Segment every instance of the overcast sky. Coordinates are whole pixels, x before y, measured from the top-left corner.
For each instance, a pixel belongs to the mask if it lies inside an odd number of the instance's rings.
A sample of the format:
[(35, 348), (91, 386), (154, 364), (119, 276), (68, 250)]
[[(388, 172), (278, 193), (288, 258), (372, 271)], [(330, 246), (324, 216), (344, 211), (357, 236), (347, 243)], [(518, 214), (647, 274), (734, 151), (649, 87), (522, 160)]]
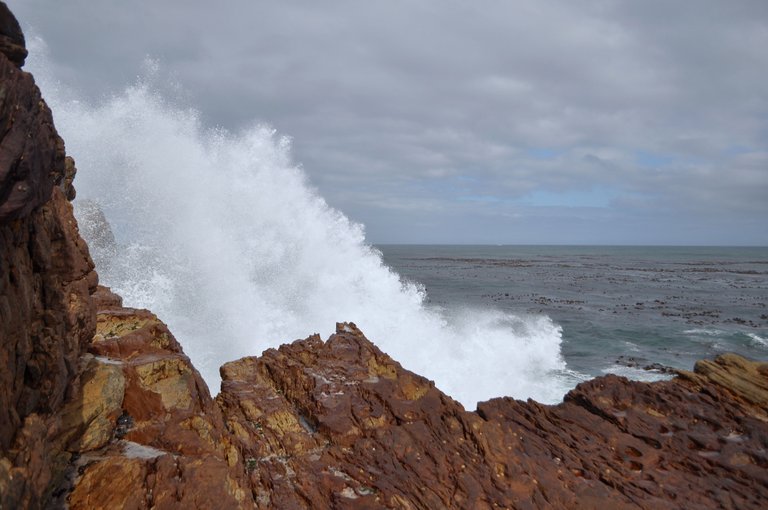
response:
[(147, 56), (158, 60), (163, 73), (182, 85), (181, 101), (199, 110), (205, 123), (234, 130), (263, 121), (293, 139), (293, 156), (329, 203), (366, 226), (370, 242), (616, 244), (768, 244), (768, 1), (764, 0), (550, 0), (224, 1), (8, 0), (29, 38), (34, 33), (46, 40), (57, 78), (93, 98), (108, 96), (135, 81)]

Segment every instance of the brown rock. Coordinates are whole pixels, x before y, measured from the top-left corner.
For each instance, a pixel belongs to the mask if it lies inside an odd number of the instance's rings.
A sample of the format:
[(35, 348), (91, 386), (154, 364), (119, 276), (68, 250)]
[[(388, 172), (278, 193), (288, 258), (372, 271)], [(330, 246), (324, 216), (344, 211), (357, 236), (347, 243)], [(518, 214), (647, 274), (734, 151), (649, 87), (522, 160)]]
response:
[[(376, 348), (351, 324), (342, 324), (325, 344), (316, 336), (266, 351), (261, 358), (246, 358), (222, 366), (222, 392), (217, 398), (246, 463), (259, 508), (608, 508), (761, 508), (768, 499), (768, 467), (762, 442), (768, 435), (764, 407), (752, 405), (759, 390), (749, 393), (751, 399), (730, 398), (711, 381), (699, 375), (695, 385), (684, 378), (649, 385), (610, 375), (578, 386), (561, 405), (550, 406), (504, 398), (480, 404), (477, 413), (468, 412), (421, 377), (407, 371)], [(730, 355), (714, 362), (734, 379), (753, 389), (765, 383), (762, 366)]]
[(78, 393), (80, 357), (93, 336), (95, 325), (95, 310), (89, 294), (96, 289), (97, 279), (87, 247), (80, 237), (71, 207), (58, 185), (65, 176), (64, 144), (55, 131), (50, 113), (30, 75), (20, 69), (26, 54), (23, 37), (17, 23), (4, 4), (0, 2), (0, 508), (37, 508), (49, 505), (61, 485), (71, 455), (62, 445), (61, 411), (64, 403)]
[(79, 482), (69, 497), (70, 508), (90, 508), (139, 509), (148, 507), (147, 501), (148, 489), (145, 484), (148, 473), (146, 462), (139, 458), (127, 458), (121, 455), (116, 455), (86, 465)]
[(87, 454), (78, 461), (82, 473), (68, 499), (69, 509), (117, 508), (144, 509), (149, 508), (164, 509), (187, 508), (251, 508), (253, 504), (246, 501), (251, 494), (240, 488), (237, 480), (231, 478), (231, 468), (219, 459), (211, 456), (191, 457), (184, 456), (180, 457), (158, 450), (126, 441), (120, 441), (99, 455)]
[(723, 354), (713, 361), (703, 360), (697, 362), (694, 368), (695, 373), (704, 377), (709, 381), (728, 390), (735, 395), (763, 409), (768, 408), (768, 363), (754, 363), (734, 354)]
[(122, 308), (123, 302), (122, 297), (114, 293), (107, 287), (99, 285), (91, 297), (97, 311), (101, 312), (118, 309)]
[(69, 402), (61, 411), (63, 431), (61, 435), (68, 451), (81, 453), (103, 447), (112, 439), (117, 419), (121, 414), (126, 382), (120, 363), (87, 355), (82, 358), (86, 366), (80, 376), (80, 392), (78, 398)]
[(0, 53), (4, 54), (6, 58), (20, 68), (23, 66), (26, 57), (28, 53), (26, 49), (24, 36), (17, 21), (4, 2), (0, 2)]
[[(97, 294), (101, 309), (97, 321), (97, 332), (89, 349), (95, 357), (96, 374), (118, 371), (120, 375), (114, 375), (101, 386), (101, 391), (88, 394), (89, 380), (83, 383), (84, 401), (89, 409), (98, 410), (104, 418), (100, 424), (91, 419), (77, 446), (82, 455), (72, 467), (78, 469), (68, 501), (69, 508), (247, 508), (253, 506), (251, 492), (246, 482), (244, 464), (227, 431), (220, 413), (201, 378), (164, 324), (148, 311), (122, 308), (108, 289), (100, 288)], [(104, 479), (117, 479), (118, 483), (107, 483)], [(114, 407), (118, 394), (120, 403), (118, 409)], [(124, 395), (121, 391), (120, 381), (124, 381)], [(106, 444), (103, 449), (87, 451)], [(107, 445), (103, 440), (106, 436), (110, 441)]]
[(0, 228), (0, 336), (2, 343), (0, 358), (4, 368), (0, 373), (0, 387), (5, 388), (0, 394), (0, 448), (8, 448), (17, 429), (24, 417), (34, 412), (47, 413), (60, 409), (71, 381), (76, 375), (79, 357), (93, 334), (95, 318), (90, 292), (95, 290), (97, 279), (85, 244), (79, 237), (70, 205), (57, 189), (52, 200), (27, 217)]
[[(42, 99), (31, 75), (23, 71), (4, 54), (0, 53), (0, 225), (27, 215), (34, 209), (47, 202), (55, 185), (61, 182), (65, 175), (65, 162), (64, 143), (55, 131), (50, 110)], [(0, 13), (0, 26), (4, 22)], [(0, 35), (0, 48), (4, 39)]]

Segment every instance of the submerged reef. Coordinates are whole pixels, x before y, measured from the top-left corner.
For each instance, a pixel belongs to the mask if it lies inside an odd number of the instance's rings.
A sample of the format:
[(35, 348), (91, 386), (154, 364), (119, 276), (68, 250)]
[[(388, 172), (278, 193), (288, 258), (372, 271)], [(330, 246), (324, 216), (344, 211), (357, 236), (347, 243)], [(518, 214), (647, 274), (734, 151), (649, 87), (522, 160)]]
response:
[(340, 323), (328, 340), (314, 336), (223, 365), (221, 391), (215, 399), (168, 328), (152, 312), (123, 307), (121, 298), (101, 286), (72, 212), (74, 166), (53, 126), (52, 117), (30, 75), (21, 69), (26, 54), (23, 35), (8, 8), (0, 2), (0, 373), (0, 509), (31, 508), (390, 508), (413, 509), (464, 508), (764, 508), (768, 503), (768, 365), (729, 354), (697, 363), (692, 372), (679, 371), (671, 381), (642, 383), (611, 375), (580, 384), (556, 406), (497, 397), (469, 412), (426, 379), (407, 370), (376, 347), (353, 323)]

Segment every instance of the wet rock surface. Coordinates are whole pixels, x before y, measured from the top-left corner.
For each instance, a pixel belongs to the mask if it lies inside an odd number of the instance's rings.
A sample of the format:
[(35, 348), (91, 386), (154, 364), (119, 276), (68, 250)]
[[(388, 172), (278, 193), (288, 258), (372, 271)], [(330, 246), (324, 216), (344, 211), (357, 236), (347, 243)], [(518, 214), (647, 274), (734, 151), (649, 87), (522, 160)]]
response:
[(768, 409), (759, 401), (768, 365), (752, 363), (736, 356), (721, 357), (675, 379), (657, 383), (632, 382), (618, 376), (607, 376), (579, 385), (557, 407), (502, 398), (479, 404), (477, 412), (468, 412), (425, 379), (409, 372), (372, 345), (352, 324), (340, 324), (336, 334), (324, 343), (314, 337), (223, 366), (222, 392), (217, 398), (245, 460), (258, 507), (315, 508), (651, 508), (758, 508), (768, 500), (766, 450)]
[[(120, 415), (111, 405), (89, 405), (112, 417), (109, 441), (98, 449), (79, 446), (79, 456), (69, 464), (72, 485), (66, 500), (70, 508), (136, 507), (304, 508), (762, 508), (768, 499), (768, 366), (730, 354), (699, 363), (693, 372), (682, 372), (673, 380), (654, 383), (633, 382), (613, 374), (584, 383), (566, 395), (563, 403), (551, 406), (505, 398), (492, 399), (471, 412), (438, 390), (431, 381), (409, 372), (376, 347), (351, 323), (338, 324), (336, 333), (323, 342), (317, 335), (223, 365), (221, 392), (214, 400), (166, 327), (147, 311), (122, 308), (106, 289), (99, 289), (98, 329), (87, 357), (120, 370), (126, 380)], [(109, 391), (91, 397), (109, 401)]]

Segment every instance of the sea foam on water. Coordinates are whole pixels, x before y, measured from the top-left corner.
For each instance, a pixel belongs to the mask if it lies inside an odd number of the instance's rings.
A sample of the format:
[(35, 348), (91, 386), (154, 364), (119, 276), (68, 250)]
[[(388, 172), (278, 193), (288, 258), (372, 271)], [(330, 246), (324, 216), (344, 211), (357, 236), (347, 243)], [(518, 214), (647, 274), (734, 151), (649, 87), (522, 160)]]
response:
[[(434, 380), (439, 388), (473, 409), (477, 401), (503, 395), (557, 402), (572, 383), (559, 377), (566, 366), (560, 354), (561, 328), (545, 316), (516, 316), (496, 310), (443, 310), (427, 306), (423, 287), (403, 280), (383, 263), (379, 252), (365, 242), (364, 229), (327, 204), (308, 183), (306, 174), (291, 160), (289, 140), (261, 123), (237, 132), (203, 127), (196, 111), (172, 104), (153, 87), (151, 79), (141, 80), (110, 98), (93, 103), (79, 99), (48, 75), (43, 41), (32, 38), (29, 65), (53, 111), (55, 123), (78, 167), (76, 211), (90, 246), (102, 283), (123, 296), (126, 306), (149, 308), (168, 324), (215, 394), (219, 386), (219, 365), (316, 332), (327, 338), (338, 321), (354, 321), (372, 341), (407, 368)], [(95, 237), (108, 226), (90, 224), (98, 219), (97, 211), (102, 210), (114, 235), (114, 244)]]

